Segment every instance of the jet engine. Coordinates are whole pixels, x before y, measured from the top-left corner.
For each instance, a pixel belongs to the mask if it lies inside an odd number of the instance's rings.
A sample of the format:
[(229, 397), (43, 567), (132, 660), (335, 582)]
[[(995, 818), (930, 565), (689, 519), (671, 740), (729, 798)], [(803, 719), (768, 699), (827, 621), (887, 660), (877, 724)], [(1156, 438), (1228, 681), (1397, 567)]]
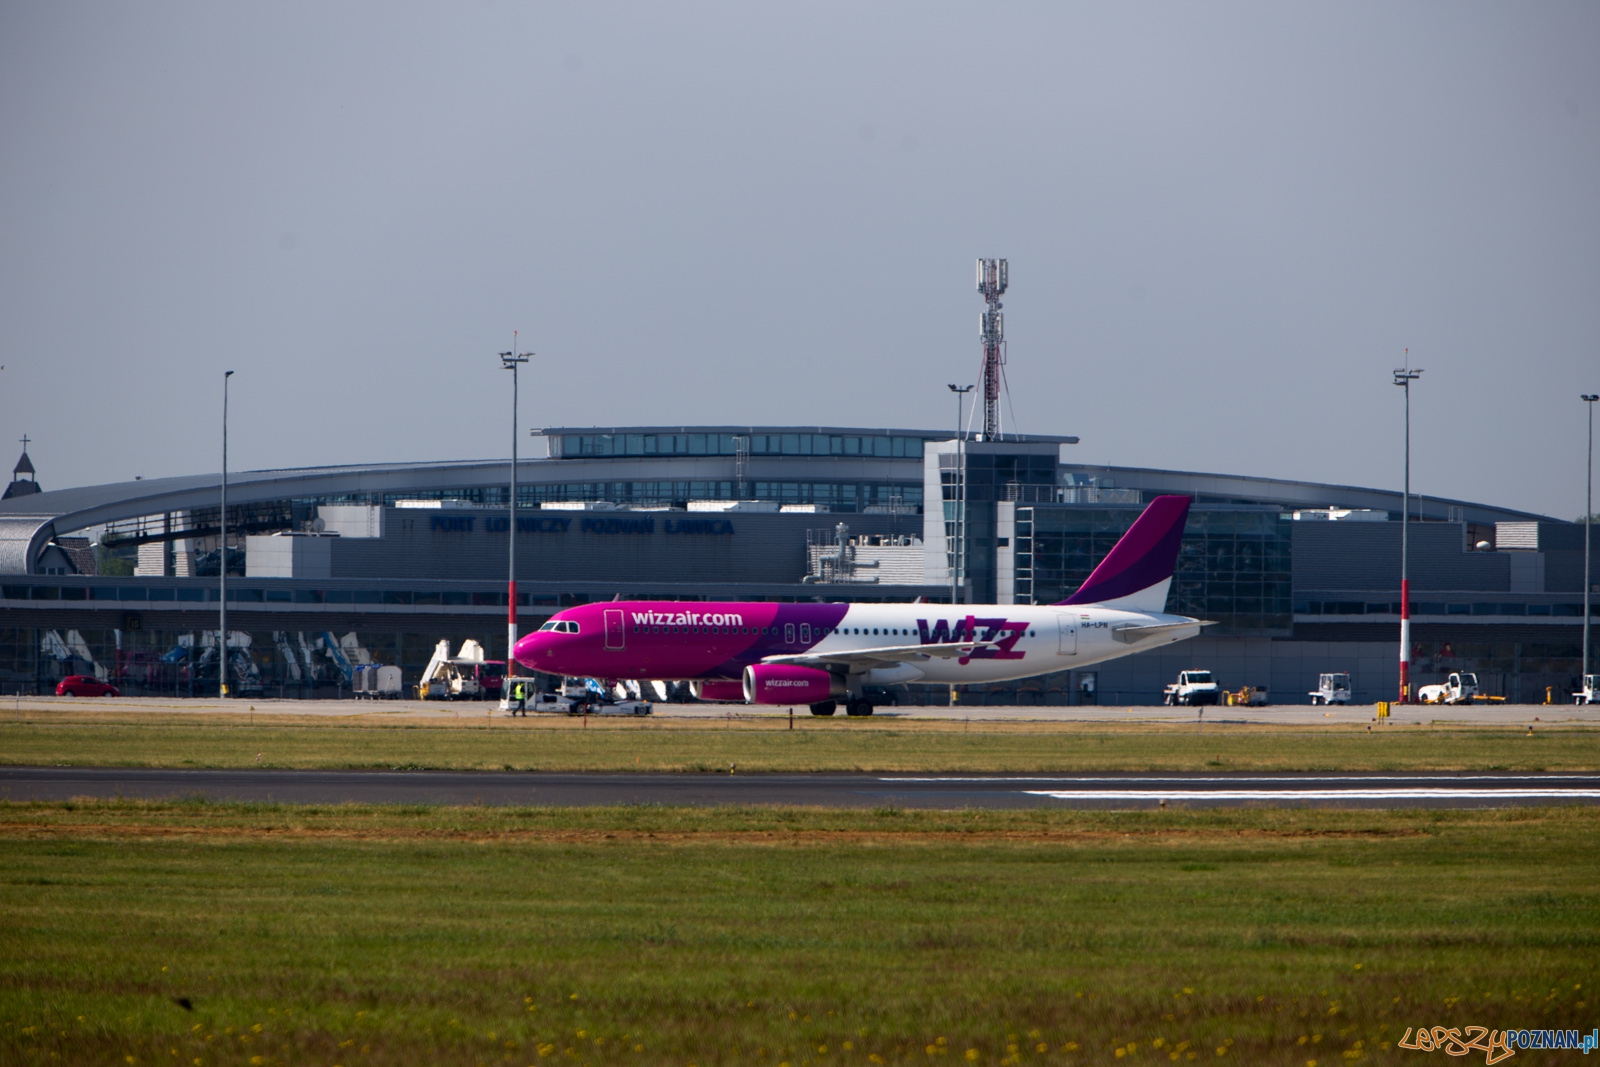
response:
[(753, 664), (745, 668), (743, 679), (743, 691), (746, 701), (756, 704), (810, 704), (828, 700), (843, 693), (842, 683), (826, 670), (801, 666), (777, 664)]

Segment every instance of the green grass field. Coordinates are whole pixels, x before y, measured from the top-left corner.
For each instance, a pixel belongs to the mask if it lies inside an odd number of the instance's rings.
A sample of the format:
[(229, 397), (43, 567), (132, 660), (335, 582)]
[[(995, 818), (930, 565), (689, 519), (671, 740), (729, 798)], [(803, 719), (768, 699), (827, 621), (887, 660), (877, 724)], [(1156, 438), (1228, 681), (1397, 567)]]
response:
[[(1527, 809), (1487, 812), (1172, 811), (1159, 813), (300, 807), (104, 802), (0, 805), (0, 1062), (8, 1064), (528, 1064), (823, 1065), (1239, 1062), (1287, 1065), (1418, 1062), (1393, 1045), (1411, 1025), (1585, 1027), (1595, 1023), (1600, 977), (1600, 808)], [(1554, 1062), (1561, 1054), (1518, 1053), (1513, 1063)]]
[(195, 767), (520, 769), (558, 771), (726, 771), (731, 762), (741, 771), (939, 771), (1432, 770), (1589, 771), (1600, 769), (1600, 730), (1581, 727), (1540, 728), (1533, 733), (1508, 727), (1364, 726), (1110, 725), (981, 722), (815, 720), (802, 715), (791, 732), (783, 719), (659, 720), (486, 719), (422, 721), (257, 718), (252, 726), (247, 714), (180, 715), (55, 712), (0, 720), (0, 761), (8, 764)]

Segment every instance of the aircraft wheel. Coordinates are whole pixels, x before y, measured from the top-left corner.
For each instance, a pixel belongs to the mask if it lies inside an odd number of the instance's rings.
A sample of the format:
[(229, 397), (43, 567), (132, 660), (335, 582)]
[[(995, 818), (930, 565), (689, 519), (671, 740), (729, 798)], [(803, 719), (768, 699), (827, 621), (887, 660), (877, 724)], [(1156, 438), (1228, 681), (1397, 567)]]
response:
[(872, 715), (874, 708), (871, 702), (864, 700), (852, 701), (847, 707), (847, 715), (854, 717), (864, 717)]
[(835, 701), (830, 700), (811, 704), (809, 709), (814, 716), (834, 716), (837, 706)]

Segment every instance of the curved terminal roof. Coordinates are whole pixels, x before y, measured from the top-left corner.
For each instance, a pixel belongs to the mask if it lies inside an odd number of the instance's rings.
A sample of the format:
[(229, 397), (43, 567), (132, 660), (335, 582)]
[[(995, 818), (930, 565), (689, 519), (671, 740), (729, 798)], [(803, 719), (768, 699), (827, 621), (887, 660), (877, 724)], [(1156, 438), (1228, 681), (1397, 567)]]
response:
[[(0, 502), (0, 574), (30, 574), (41, 551), (58, 534), (169, 513), (217, 507), (219, 501), (220, 473), (149, 479), (48, 491)], [(850, 478), (921, 483), (922, 459), (876, 455), (796, 455), (656, 454), (561, 456), (519, 461), (518, 484), (630, 481), (646, 479), (729, 479), (739, 461), (748, 479), (832, 478), (848, 468)], [(410, 493), (431, 494), (504, 487), (509, 479), (507, 459), (334, 466), (229, 473), (229, 509), (289, 501), (371, 500)], [(1065, 463), (1061, 466), (1063, 482), (1195, 495), (1199, 501), (1304, 508), (1335, 507), (1398, 510), (1395, 491), (1258, 477)], [(791, 434), (901, 437), (948, 441), (948, 432), (876, 428), (702, 426), (549, 428), (535, 433), (551, 438), (573, 435), (746, 434)], [(1448, 507), (1468, 521), (1549, 520), (1544, 516), (1482, 504), (1428, 497), (1424, 503), (1426, 517), (1444, 519)], [(1027, 443), (1075, 444), (1073, 437), (1029, 436), (1014, 438)]]

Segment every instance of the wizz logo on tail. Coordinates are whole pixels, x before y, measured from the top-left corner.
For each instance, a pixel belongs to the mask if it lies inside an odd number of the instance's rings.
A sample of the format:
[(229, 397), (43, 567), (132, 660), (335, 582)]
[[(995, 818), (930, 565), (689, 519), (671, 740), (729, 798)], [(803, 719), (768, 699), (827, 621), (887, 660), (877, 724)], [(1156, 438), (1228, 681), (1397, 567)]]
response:
[(1014, 646), (1027, 631), (1029, 623), (1022, 621), (1012, 621), (1001, 618), (980, 618), (969, 615), (955, 620), (953, 624), (948, 620), (936, 620), (931, 628), (927, 619), (917, 619), (920, 640), (921, 644), (943, 644), (969, 642), (983, 642), (970, 655), (961, 657), (959, 662), (965, 664), (971, 659), (1020, 659), (1025, 657), (1026, 652), (1014, 650)]

